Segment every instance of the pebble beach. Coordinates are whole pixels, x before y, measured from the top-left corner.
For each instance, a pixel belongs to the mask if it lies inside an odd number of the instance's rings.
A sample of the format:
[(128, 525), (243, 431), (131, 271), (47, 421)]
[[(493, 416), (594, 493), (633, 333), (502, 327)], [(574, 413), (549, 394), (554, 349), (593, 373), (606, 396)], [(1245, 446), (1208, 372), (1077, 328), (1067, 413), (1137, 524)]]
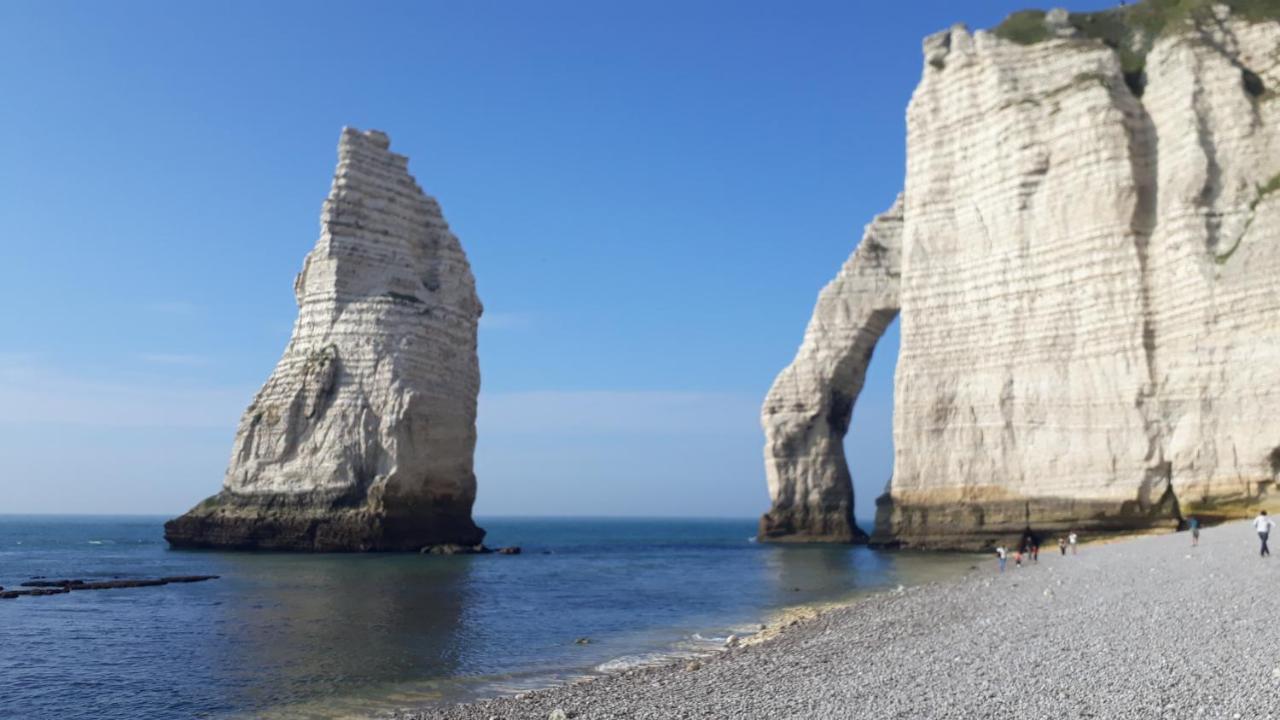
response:
[(980, 561), (962, 579), (877, 593), (803, 620), (788, 619), (760, 642), (748, 642), (695, 662), (685, 660), (516, 696), (402, 714), (403, 720), (475, 720), (547, 718), (1199, 718), (1257, 719), (1280, 718), (1280, 559), (1258, 557), (1258, 538), (1247, 521), (1203, 529), (1199, 547), (1192, 547), (1189, 532), (1082, 545), (1078, 555), (1060, 556), (1056, 547), (1046, 547), (1037, 562), (999, 572), (994, 556)]

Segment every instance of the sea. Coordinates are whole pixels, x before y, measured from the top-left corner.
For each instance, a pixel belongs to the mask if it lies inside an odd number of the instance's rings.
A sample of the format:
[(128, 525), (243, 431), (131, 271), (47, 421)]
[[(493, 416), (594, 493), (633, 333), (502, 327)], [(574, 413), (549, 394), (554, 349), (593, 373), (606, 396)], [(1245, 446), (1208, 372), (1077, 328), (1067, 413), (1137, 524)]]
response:
[(221, 576), (213, 581), (0, 600), (0, 718), (314, 718), (389, 717), (394, 711), (515, 693), (717, 650), (730, 634), (747, 635), (787, 607), (831, 601), (958, 576), (975, 564), (973, 556), (873, 550), (863, 547), (757, 545), (752, 519), (479, 518), (490, 546), (520, 545), (521, 555), (431, 556), (412, 554), (289, 554), (170, 550), (162, 538), (163, 517), (0, 516), (0, 586), (12, 589), (34, 577), (90, 580), (208, 574)]

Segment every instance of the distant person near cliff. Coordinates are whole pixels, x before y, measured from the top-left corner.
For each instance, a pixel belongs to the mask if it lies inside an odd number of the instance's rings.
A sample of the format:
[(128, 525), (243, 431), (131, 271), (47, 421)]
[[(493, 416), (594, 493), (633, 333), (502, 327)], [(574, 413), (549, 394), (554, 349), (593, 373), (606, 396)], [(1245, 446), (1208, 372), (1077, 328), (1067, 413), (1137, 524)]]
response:
[(1039, 539), (1029, 525), (1024, 530), (1021, 537), (1019, 547), (1023, 554), (1029, 557), (1034, 557), (1036, 547), (1039, 543)]
[(1068, 543), (1071, 549), (1072, 555), (1076, 555), (1078, 546), (1078, 535), (1073, 531), (1068, 534)]
[(1193, 547), (1198, 546), (1200, 534), (1200, 523), (1198, 519), (1192, 516), (1188, 521), (1188, 526), (1191, 532), (1192, 538), (1192, 543)]
[(1260, 555), (1264, 557), (1269, 556), (1268, 539), (1271, 530), (1276, 525), (1267, 515), (1266, 511), (1262, 510), (1252, 523), (1257, 532), (1261, 542)]
[(1060, 551), (1061, 555), (1064, 556), (1067, 554), (1067, 540), (1063, 537), (1058, 537), (1058, 544)]
[(1006, 548), (1002, 546), (998, 546), (995, 551), (998, 560), (999, 572), (1003, 573), (1005, 570), (1007, 559), (1007, 552)]

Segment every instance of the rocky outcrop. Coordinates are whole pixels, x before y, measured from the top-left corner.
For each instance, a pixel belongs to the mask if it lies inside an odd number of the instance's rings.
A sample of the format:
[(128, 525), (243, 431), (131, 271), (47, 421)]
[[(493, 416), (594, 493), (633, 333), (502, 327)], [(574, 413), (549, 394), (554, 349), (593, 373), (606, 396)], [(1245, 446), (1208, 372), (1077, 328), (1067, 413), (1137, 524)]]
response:
[(407, 157), (391, 152), (386, 134), (343, 129), (332, 188), (323, 208), (319, 242), (306, 258), (294, 285), (300, 312), (284, 355), (241, 419), (222, 491), (166, 525), (165, 536), (173, 546), (324, 551), (415, 550), (435, 544), (479, 545), (484, 534), (470, 518), (475, 494), (473, 459), (478, 389), (477, 324), (482, 311), (467, 258), (434, 199), (424, 194), (407, 170)]
[(158, 578), (128, 579), (115, 579), (100, 581), (86, 581), (82, 579), (50, 580), (33, 580), (21, 583), (20, 586), (27, 589), (6, 591), (0, 586), (0, 599), (13, 599), (25, 596), (44, 596), (68, 593), (74, 591), (147, 587), (202, 582), (220, 578), (216, 575), (191, 575), (189, 576), (173, 576)]
[[(1270, 88), (1280, 87), (1280, 25), (1252, 9), (1192, 3), (1184, 14), (1156, 17), (1165, 5), (1146, 3), (1098, 14), (1030, 13), (996, 33), (953, 29), (926, 39), (924, 75), (908, 109), (908, 163), (902, 205), (900, 281), (901, 348), (895, 381), (893, 478), (878, 502), (875, 541), (917, 547), (981, 547), (1028, 527), (1110, 532), (1175, 526), (1187, 513), (1214, 520), (1279, 506), (1280, 427), (1266, 411), (1280, 400), (1280, 187), (1280, 106)], [(849, 477), (837, 446), (844, 428), (819, 437), (778, 422), (777, 383), (764, 406), (769, 478), (808, 477), (804, 498), (843, 497)], [(803, 370), (823, 347), (847, 348), (823, 365), (865, 367), (867, 332), (852, 327), (843, 345), (812, 330), (828, 312), (821, 300), (796, 362), (778, 379), (794, 389), (790, 407), (814, 407), (857, 391), (862, 380)], [(828, 525), (821, 521), (788, 529), (793, 537), (822, 537)], [(794, 503), (784, 491), (765, 522)], [(871, 292), (876, 281), (864, 280), (850, 294)], [(784, 380), (803, 371), (813, 382)]]

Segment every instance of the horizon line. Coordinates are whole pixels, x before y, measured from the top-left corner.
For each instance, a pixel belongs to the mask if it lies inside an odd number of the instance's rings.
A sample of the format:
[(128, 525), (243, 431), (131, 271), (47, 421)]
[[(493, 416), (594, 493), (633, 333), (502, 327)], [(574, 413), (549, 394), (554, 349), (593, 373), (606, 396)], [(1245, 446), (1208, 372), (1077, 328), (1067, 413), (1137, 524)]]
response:
[[(599, 520), (603, 519), (636, 520), (757, 520), (761, 515), (664, 515), (642, 514), (631, 515), (613, 514), (479, 514), (472, 517), (476, 520), (540, 519), (551, 520)], [(103, 513), (99, 512), (0, 512), (0, 518), (148, 518), (170, 518), (178, 516), (182, 513), (129, 512)], [(855, 517), (855, 522), (863, 519)], [(868, 522), (874, 518), (867, 518)]]

